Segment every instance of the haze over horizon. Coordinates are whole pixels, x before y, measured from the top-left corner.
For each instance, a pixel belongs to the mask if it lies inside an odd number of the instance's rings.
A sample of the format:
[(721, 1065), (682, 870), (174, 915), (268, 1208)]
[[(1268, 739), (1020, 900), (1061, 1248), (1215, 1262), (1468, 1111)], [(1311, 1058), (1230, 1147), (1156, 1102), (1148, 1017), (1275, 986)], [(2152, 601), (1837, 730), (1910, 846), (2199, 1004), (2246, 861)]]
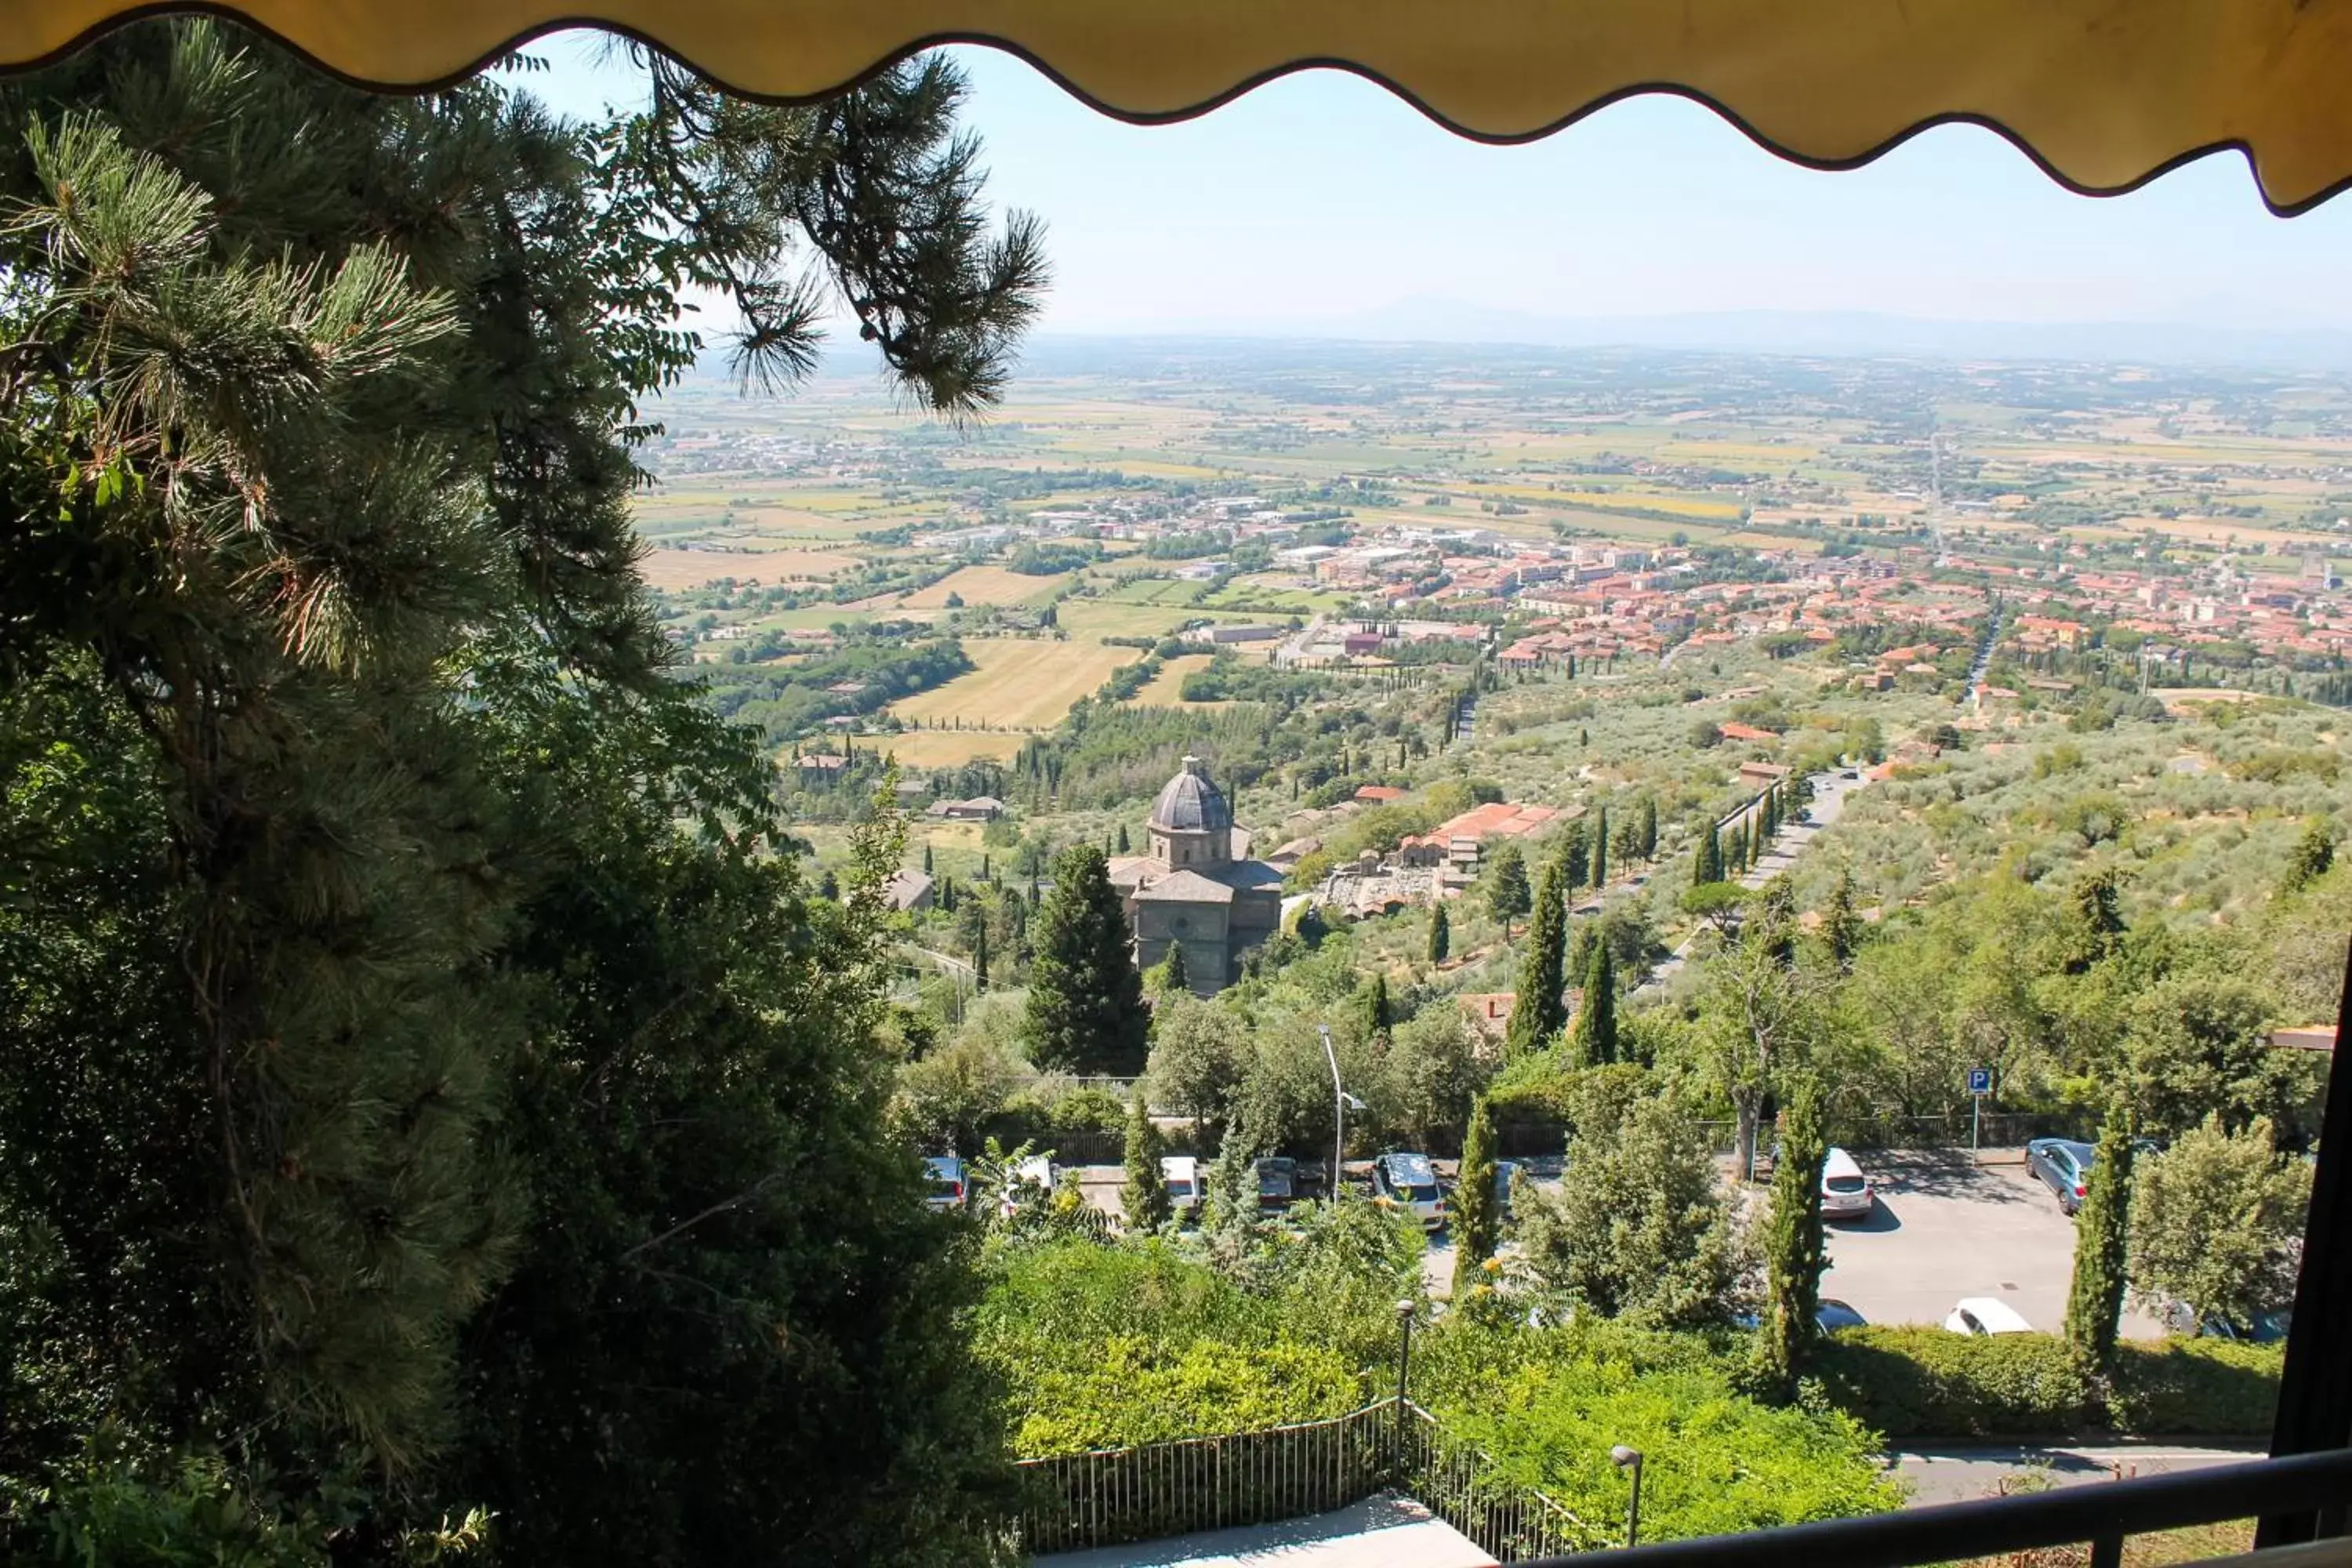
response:
[[(1286, 77), (1192, 122), (1137, 128), (1098, 115), (1018, 58), (968, 46), (952, 50), (972, 79), (965, 121), (984, 141), (992, 201), (1044, 216), (1055, 277), (1039, 333), (1573, 343), (1681, 342), (1712, 320), (1726, 348), (1975, 353), (2032, 350), (2035, 327), (2115, 328), (2083, 339), (2127, 357), (2163, 357), (2168, 325), (2195, 328), (2179, 356), (2352, 369), (2352, 301), (2343, 285), (2352, 250), (2352, 200), (2339, 199), (2294, 220), (2269, 215), (2240, 155), (2213, 154), (2118, 198), (2068, 193), (1992, 132), (1940, 126), (1856, 172), (1812, 172), (1773, 156), (1700, 104), (1663, 95), (1626, 100), (1537, 143), (1495, 148), (1455, 137), (1375, 84), (1328, 69)], [(563, 34), (534, 46), (554, 67), (527, 83), (559, 110), (582, 115), (633, 95), (635, 75), (592, 34)], [(1937, 323), (2000, 330), (1937, 333)]]

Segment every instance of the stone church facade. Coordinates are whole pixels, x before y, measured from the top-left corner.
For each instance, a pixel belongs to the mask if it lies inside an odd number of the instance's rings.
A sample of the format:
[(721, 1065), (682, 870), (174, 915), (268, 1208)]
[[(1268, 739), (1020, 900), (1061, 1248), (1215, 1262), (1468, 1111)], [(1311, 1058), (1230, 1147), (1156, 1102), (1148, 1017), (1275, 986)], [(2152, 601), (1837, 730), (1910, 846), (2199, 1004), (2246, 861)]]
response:
[(1190, 985), (1198, 995), (1214, 994), (1237, 980), (1244, 953), (1269, 939), (1280, 923), (1282, 873), (1272, 865), (1247, 857), (1248, 835), (1234, 826), (1230, 806), (1198, 757), (1189, 757), (1155, 799), (1148, 826), (1150, 853), (1112, 859), (1108, 873), (1124, 903), (1135, 936), (1137, 961), (1146, 970), (1164, 962), (1172, 947), (1181, 946)]

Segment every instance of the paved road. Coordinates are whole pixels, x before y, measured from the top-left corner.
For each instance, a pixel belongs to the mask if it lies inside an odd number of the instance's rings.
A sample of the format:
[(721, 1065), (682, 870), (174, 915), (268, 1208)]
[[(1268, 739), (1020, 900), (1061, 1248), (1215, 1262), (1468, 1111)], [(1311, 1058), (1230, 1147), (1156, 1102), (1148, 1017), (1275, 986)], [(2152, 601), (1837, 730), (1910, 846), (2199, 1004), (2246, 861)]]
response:
[[(1754, 868), (1741, 879), (1741, 885), (1752, 889), (1763, 887), (1771, 878), (1791, 868), (1799, 856), (1822, 833), (1838, 820), (1851, 794), (1867, 786), (1868, 777), (1846, 779), (1840, 771), (1812, 774), (1813, 797), (1802, 820), (1787, 822)], [(1648, 977), (1631, 994), (1638, 995), (1655, 992), (1684, 967), (1696, 933), (1653, 968)]]
[(1997, 1496), (2019, 1484), (2069, 1486), (2206, 1468), (2263, 1457), (2261, 1447), (2217, 1447), (2152, 1444), (2118, 1443), (2047, 1447), (2039, 1446), (1955, 1447), (1896, 1451), (1888, 1457), (1912, 1489), (1907, 1506), (1925, 1506)]
[[(2062, 1327), (2077, 1231), (2046, 1188), (2020, 1163), (1976, 1164), (1965, 1149), (1861, 1156), (1880, 1199), (1867, 1220), (1826, 1226), (1831, 1269), (1823, 1279), (1822, 1294), (1849, 1302), (1873, 1323), (1939, 1323), (1964, 1297), (1992, 1297), (2008, 1302), (2035, 1329), (2054, 1332)], [(2160, 1338), (2161, 1325), (2142, 1312), (2126, 1310), (2122, 1331), (2132, 1338)]]
[(1114, 1548), (1039, 1556), (1030, 1560), (1038, 1568), (1490, 1568), (1495, 1560), (1414, 1501), (1384, 1495), (1331, 1513), (1259, 1527), (1204, 1532)]

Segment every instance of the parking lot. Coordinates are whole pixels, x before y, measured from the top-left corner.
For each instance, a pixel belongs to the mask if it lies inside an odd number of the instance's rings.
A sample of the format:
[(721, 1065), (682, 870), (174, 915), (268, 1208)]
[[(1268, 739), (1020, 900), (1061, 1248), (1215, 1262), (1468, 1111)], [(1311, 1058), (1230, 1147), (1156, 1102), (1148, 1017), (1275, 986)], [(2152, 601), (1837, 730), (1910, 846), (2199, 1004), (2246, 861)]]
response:
[[(2047, 1187), (2031, 1174), (2017, 1151), (1986, 1152), (1989, 1163), (1978, 1165), (1965, 1150), (1860, 1155), (1879, 1198), (1868, 1220), (1828, 1226), (1831, 1269), (1822, 1281), (1823, 1295), (1847, 1301), (1873, 1323), (1937, 1323), (1964, 1297), (1990, 1297), (2008, 1302), (2035, 1329), (2056, 1332), (2063, 1325), (2077, 1229)], [(2122, 1328), (2128, 1337), (2159, 1338), (2162, 1330), (2152, 1318), (2127, 1310)]]
[[(1879, 1198), (1869, 1219), (1827, 1226), (1830, 1268), (1822, 1287), (1823, 1296), (1846, 1301), (1873, 1323), (1940, 1324), (1962, 1298), (1990, 1297), (2008, 1302), (2034, 1329), (2056, 1332), (2063, 1325), (2077, 1227), (2047, 1188), (2029, 1173), (2020, 1150), (1985, 1151), (1981, 1163), (1966, 1150), (1864, 1153), (1859, 1156)], [(1449, 1293), (1454, 1256), (1448, 1233), (1433, 1235), (1423, 1270), (1425, 1288), (1436, 1297)], [(1087, 1197), (1115, 1216), (1123, 1173), (1116, 1165), (1085, 1168)], [(2148, 1315), (2126, 1309), (2122, 1331), (2133, 1338), (2160, 1338), (2161, 1326)], [(1541, 1162), (1540, 1181), (1556, 1181), (1556, 1162)]]

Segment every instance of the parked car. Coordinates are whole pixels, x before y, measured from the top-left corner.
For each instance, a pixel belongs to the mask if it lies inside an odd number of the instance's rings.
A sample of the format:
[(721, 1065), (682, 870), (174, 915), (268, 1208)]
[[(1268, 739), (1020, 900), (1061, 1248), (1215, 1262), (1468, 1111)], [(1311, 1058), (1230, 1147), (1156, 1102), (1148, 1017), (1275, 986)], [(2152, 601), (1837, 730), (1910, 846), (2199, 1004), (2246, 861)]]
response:
[[(1866, 1321), (1861, 1313), (1848, 1304), (1833, 1299), (1822, 1299), (1817, 1305), (1815, 1317), (1818, 1327), (1824, 1332), (1833, 1332), (1845, 1329), (1866, 1326)], [(1744, 1312), (1736, 1316), (1733, 1321), (1738, 1327), (1752, 1330), (1761, 1325), (1760, 1315), (1751, 1312)]]
[(955, 1156), (931, 1156), (925, 1159), (929, 1190), (926, 1196), (926, 1206), (935, 1212), (959, 1209), (965, 1205), (967, 1194), (967, 1172), (965, 1162)]
[(2166, 1329), (2173, 1333), (2257, 1343), (2281, 1342), (2286, 1338), (2291, 1323), (2291, 1310), (2282, 1310), (2260, 1313), (2251, 1322), (2234, 1323), (2221, 1317), (2206, 1317), (2189, 1304), (2176, 1300), (2168, 1303), (2160, 1315)]
[(1945, 1321), (1944, 1327), (1952, 1331), (1979, 1337), (2032, 1331), (2030, 1324), (2007, 1302), (1992, 1298), (1971, 1298), (1960, 1300)]
[(1519, 1163), (1511, 1161), (1498, 1161), (1496, 1164), (1495, 1193), (1497, 1213), (1507, 1218), (1512, 1214), (1512, 1188), (1514, 1180), (1522, 1168)]
[(1822, 1213), (1824, 1219), (1846, 1219), (1869, 1216), (1875, 1203), (1873, 1184), (1852, 1155), (1840, 1147), (1828, 1149), (1821, 1177)]
[(1298, 1195), (1297, 1162), (1286, 1157), (1265, 1157), (1253, 1162), (1253, 1173), (1256, 1184), (1258, 1206), (1261, 1213), (1278, 1213), (1286, 1210)]
[(1445, 1225), (1446, 1210), (1434, 1169), (1425, 1153), (1400, 1152), (1382, 1154), (1373, 1163), (1373, 1181), (1375, 1194), (1410, 1211), (1427, 1229), (1434, 1231)]
[(1011, 1172), (1004, 1190), (998, 1199), (999, 1213), (1009, 1219), (1023, 1205), (1042, 1203), (1052, 1194), (1056, 1177), (1056, 1170), (1050, 1153), (1025, 1157)]
[(1198, 1215), (1203, 1201), (1199, 1160), (1192, 1155), (1172, 1155), (1160, 1158), (1161, 1173), (1174, 1216), (1181, 1223)]
[(2088, 1177), (2095, 1157), (2095, 1146), (2081, 1142), (2056, 1138), (2034, 1139), (2026, 1145), (2029, 1168), (2056, 1194), (2063, 1211), (2071, 1215), (2078, 1212), (2086, 1194)]
[(1864, 1315), (1845, 1302), (1833, 1299), (1822, 1299), (1818, 1303), (1816, 1314), (1817, 1324), (1825, 1332), (1832, 1332), (1845, 1329), (1866, 1326), (1867, 1321)]

